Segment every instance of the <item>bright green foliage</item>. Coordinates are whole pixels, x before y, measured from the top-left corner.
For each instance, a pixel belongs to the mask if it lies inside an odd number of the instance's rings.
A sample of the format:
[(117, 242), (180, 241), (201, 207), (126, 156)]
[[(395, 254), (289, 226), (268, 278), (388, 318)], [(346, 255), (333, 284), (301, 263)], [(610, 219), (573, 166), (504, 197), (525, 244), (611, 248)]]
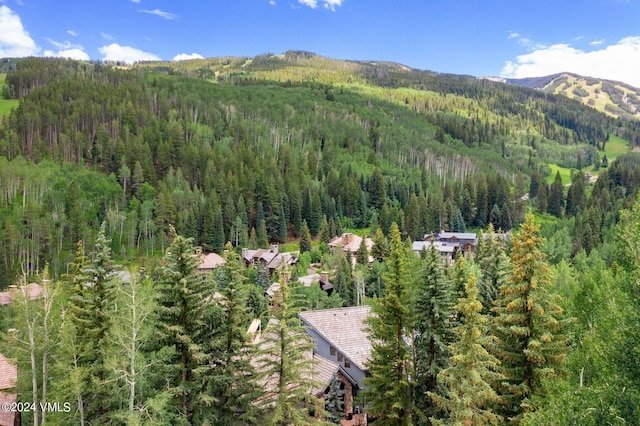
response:
[(299, 283), (289, 283), (283, 277), (280, 282), (280, 289), (274, 297), (276, 301), (272, 310), (272, 316), (253, 355), (259, 382), (264, 389), (265, 395), (259, 402), (265, 416), (260, 423), (266, 425), (310, 425), (322, 423), (309, 415), (309, 409), (314, 405), (316, 410), (322, 410), (323, 403), (311, 393), (313, 387), (318, 388), (318, 384), (309, 379), (313, 368), (311, 354), (314, 344), (297, 315), (302, 302), (292, 287), (299, 285)]
[(157, 329), (153, 345), (155, 350), (153, 356), (158, 362), (157, 367), (153, 370), (151, 399), (160, 406), (156, 415), (174, 424), (201, 424), (211, 416), (214, 397), (204, 392), (211, 367), (210, 341), (219, 331), (223, 314), (213, 295), (213, 290), (206, 281), (194, 273), (200, 261), (191, 240), (175, 234), (172, 244), (166, 249), (160, 279), (156, 282), (157, 300), (157, 309), (156, 313)]
[(449, 366), (451, 353), (448, 347), (453, 341), (453, 335), (451, 331), (452, 322), (451, 317), (453, 308), (451, 287), (444, 274), (444, 268), (440, 255), (432, 245), (425, 255), (422, 272), (416, 288), (416, 300), (414, 308), (415, 316), (415, 336), (414, 341), (415, 363), (415, 404), (422, 418), (426, 419), (432, 417), (440, 418), (443, 414), (433, 403), (427, 392), (431, 392), (437, 395), (444, 396), (444, 386), (437, 378), (439, 373), (445, 368)]
[(435, 404), (449, 413), (449, 424), (439, 419), (431, 419), (436, 426), (445, 424), (478, 426), (490, 424), (498, 424), (501, 418), (490, 410), (490, 406), (501, 400), (491, 385), (501, 379), (501, 375), (497, 371), (500, 362), (492, 355), (486, 349), (493, 339), (487, 335), (487, 318), (481, 314), (482, 305), (478, 299), (477, 279), (474, 275), (470, 275), (465, 287), (466, 297), (460, 298), (455, 309), (462, 313), (463, 317), (462, 324), (454, 329), (459, 340), (450, 345), (451, 355), (451, 366), (440, 372), (438, 379), (447, 386), (447, 396), (442, 396), (434, 392), (428, 392)]
[(550, 272), (541, 249), (544, 240), (537, 235), (539, 231), (532, 214), (527, 214), (525, 223), (521, 225), (520, 233), (513, 238), (513, 245), (510, 256), (513, 269), (506, 283), (501, 286), (497, 305), (493, 311), (496, 315), (493, 326), (494, 333), (498, 340), (492, 347), (493, 352), (501, 362), (506, 381), (502, 383), (501, 393), (505, 402), (504, 413), (510, 418), (518, 417), (524, 410), (530, 411), (536, 408), (531, 405), (530, 398), (543, 393), (542, 380), (559, 374), (564, 360), (569, 350), (568, 339), (565, 333), (565, 328), (569, 320), (562, 318), (562, 310), (558, 304), (559, 296), (548, 293), (548, 288), (552, 285)]
[(411, 335), (413, 328), (413, 321), (410, 305), (410, 287), (407, 255), (411, 255), (402, 242), (398, 226), (394, 223), (391, 227), (391, 251), (387, 261), (388, 271), (384, 276), (385, 288), (384, 296), (373, 301), (372, 314), (368, 321), (369, 335), (372, 342), (372, 351), (369, 366), (370, 377), (367, 378), (367, 400), (369, 404), (368, 410), (378, 418), (377, 423), (384, 425), (413, 425), (413, 390), (414, 384), (411, 379), (414, 375), (411, 352), (407, 340)]

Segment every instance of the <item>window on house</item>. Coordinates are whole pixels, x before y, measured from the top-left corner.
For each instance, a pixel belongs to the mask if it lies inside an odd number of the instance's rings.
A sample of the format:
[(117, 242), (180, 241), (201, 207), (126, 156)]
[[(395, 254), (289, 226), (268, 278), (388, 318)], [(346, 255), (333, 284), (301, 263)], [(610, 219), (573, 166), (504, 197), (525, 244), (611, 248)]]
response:
[(338, 356), (338, 362), (342, 362), (343, 361), (343, 357), (342, 353), (339, 353)]
[(350, 368), (351, 366), (350, 360), (346, 358), (345, 357), (344, 366), (345, 364), (345, 368)]
[(336, 348), (331, 346), (330, 349), (330, 355), (335, 356), (336, 354)]

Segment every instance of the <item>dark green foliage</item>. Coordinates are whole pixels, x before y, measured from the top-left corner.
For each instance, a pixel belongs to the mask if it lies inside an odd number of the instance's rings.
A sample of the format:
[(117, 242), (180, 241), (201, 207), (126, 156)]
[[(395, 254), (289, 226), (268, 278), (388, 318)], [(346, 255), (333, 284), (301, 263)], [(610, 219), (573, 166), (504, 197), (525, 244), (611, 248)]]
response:
[[(280, 289), (275, 296), (277, 300), (271, 312), (272, 316), (264, 331), (263, 336), (253, 355), (259, 375), (259, 380), (267, 394), (260, 402), (260, 407), (266, 416), (260, 422), (266, 425), (308, 425), (321, 423), (308, 414), (307, 404), (315, 405), (316, 409), (321, 409), (322, 403), (310, 393), (310, 389), (319, 385), (310, 379), (312, 369), (311, 360), (307, 355), (314, 346), (313, 341), (297, 316), (303, 303), (294, 287), (299, 283), (288, 283), (285, 277), (280, 282)], [(300, 386), (290, 386), (297, 383)]]
[(356, 303), (356, 297), (352, 271), (351, 256), (349, 252), (345, 252), (339, 249), (338, 248), (337, 261), (337, 270), (335, 275), (331, 282), (334, 286), (334, 291), (338, 293), (341, 298), (344, 302), (344, 306), (354, 306)]
[(451, 366), (440, 372), (438, 378), (446, 387), (446, 397), (434, 392), (428, 393), (438, 407), (449, 412), (449, 423), (432, 417), (433, 424), (450, 424), (473, 425), (497, 424), (502, 420), (500, 416), (493, 413), (490, 407), (501, 400), (491, 384), (498, 382), (502, 377), (498, 370), (500, 362), (486, 350), (493, 340), (488, 334), (487, 318), (481, 314), (482, 305), (478, 299), (477, 280), (474, 275), (470, 275), (465, 286), (465, 297), (459, 299), (455, 309), (461, 313), (463, 318), (462, 324), (454, 329), (459, 340), (449, 346), (451, 353)]
[(388, 242), (381, 229), (377, 228), (374, 235), (372, 239), (373, 245), (371, 252), (372, 257), (379, 262), (384, 262), (389, 255), (390, 251), (388, 244)]
[(556, 174), (554, 181), (550, 187), (548, 195), (548, 204), (547, 211), (551, 214), (557, 217), (561, 217), (563, 213), (564, 201), (564, 190), (559, 171)]
[(301, 229), (300, 248), (300, 253), (310, 252), (312, 247), (311, 244), (311, 236), (306, 220), (303, 220)]
[(204, 420), (212, 415), (212, 404), (216, 399), (205, 392), (209, 378), (207, 372), (213, 367), (211, 355), (211, 340), (218, 333), (222, 323), (224, 313), (213, 296), (213, 291), (208, 282), (193, 273), (200, 262), (191, 239), (176, 235), (165, 253), (160, 277), (156, 283), (157, 297), (157, 330), (153, 344), (154, 352), (153, 356), (160, 362), (153, 372), (152, 382), (154, 391), (150, 397), (157, 401), (163, 401), (162, 408), (163, 416), (174, 424), (202, 424)]
[(361, 243), (356, 253), (356, 260), (357, 264), (364, 265), (368, 265), (369, 263), (369, 251), (366, 244), (367, 237), (363, 236)]
[(414, 375), (411, 361), (411, 352), (404, 338), (410, 334), (413, 327), (413, 320), (410, 308), (410, 280), (407, 257), (411, 255), (402, 243), (397, 224), (391, 226), (391, 251), (387, 263), (389, 270), (384, 276), (385, 292), (383, 297), (375, 300), (372, 306), (373, 315), (368, 322), (369, 335), (372, 341), (372, 351), (369, 366), (369, 376), (366, 381), (368, 387), (367, 391), (368, 410), (377, 417), (377, 423), (384, 425), (409, 425), (413, 423), (413, 383), (410, 378)]
[(341, 382), (340, 382), (335, 374), (332, 377), (330, 384), (325, 395), (325, 410), (327, 413), (327, 420), (332, 423), (336, 424), (340, 424), (340, 420), (343, 418), (344, 406), (344, 390), (340, 389)]
[(427, 419), (431, 417), (441, 418), (444, 413), (434, 405), (427, 393), (431, 392), (441, 396), (445, 395), (444, 386), (437, 378), (439, 373), (449, 366), (451, 354), (448, 345), (453, 342), (452, 325), (452, 289), (444, 274), (444, 267), (440, 255), (433, 245), (424, 255), (423, 264), (420, 279), (416, 287), (416, 300), (414, 308), (415, 316), (415, 336), (414, 340), (415, 362), (415, 405), (422, 419)]

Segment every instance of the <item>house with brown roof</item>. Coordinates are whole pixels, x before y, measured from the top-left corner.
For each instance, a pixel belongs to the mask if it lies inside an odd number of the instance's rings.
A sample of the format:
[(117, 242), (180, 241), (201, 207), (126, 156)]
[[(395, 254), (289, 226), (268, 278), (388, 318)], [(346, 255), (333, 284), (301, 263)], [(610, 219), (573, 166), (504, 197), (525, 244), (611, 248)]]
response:
[[(366, 415), (359, 409), (353, 407), (353, 398), (358, 387), (356, 380), (345, 370), (341, 364), (321, 356), (313, 351), (309, 350), (304, 353), (304, 360), (312, 362), (312, 369), (304, 381), (314, 383), (307, 392), (319, 398), (324, 399), (335, 377), (340, 383), (340, 387), (343, 392), (342, 398), (344, 403), (343, 410), (345, 418), (342, 422), (343, 426), (349, 426), (357, 424), (366, 425)], [(271, 334), (273, 326), (277, 326), (278, 321), (272, 317), (262, 336), (259, 329), (259, 320), (254, 320), (247, 332), (249, 342), (263, 349), (270, 347), (275, 343), (271, 340), (262, 338)], [(277, 387), (274, 377), (263, 377), (260, 382), (266, 394), (254, 403), (264, 406), (270, 406), (270, 400), (274, 398)], [(251, 364), (259, 371), (264, 365), (264, 359), (259, 356), (252, 358)], [(287, 383), (287, 388), (293, 388), (304, 385), (303, 383)], [(354, 411), (360, 414), (354, 419)], [(356, 424), (354, 420), (359, 420)]]
[(200, 265), (196, 268), (198, 272), (212, 272), (216, 268), (221, 266), (225, 264), (226, 260), (218, 254), (212, 252), (205, 255), (203, 254), (200, 255), (201, 261)]
[[(344, 233), (340, 236), (335, 236), (328, 244), (329, 249), (330, 253), (334, 253), (336, 249), (341, 249), (346, 252), (349, 252), (354, 258), (362, 242), (363, 238), (357, 235), (350, 233)], [(365, 244), (369, 252), (370, 252), (374, 244), (372, 238), (365, 238)]]
[(365, 323), (371, 312), (370, 306), (356, 306), (300, 312), (299, 317), (307, 327), (307, 331), (315, 341), (315, 347), (314, 352), (325, 358), (336, 362), (341, 365), (348, 374), (357, 381), (359, 389), (363, 389), (367, 370), (367, 363), (371, 355), (371, 345)]
[(242, 250), (242, 257), (246, 265), (261, 266), (268, 269), (270, 276), (277, 271), (283, 270), (298, 263), (297, 253), (291, 252), (279, 252), (278, 245), (273, 245), (268, 249), (256, 249), (256, 250), (244, 248)]
[[(0, 405), (3, 406), (7, 403), (15, 403), (17, 399), (17, 394), (15, 390), (17, 383), (17, 376), (18, 372), (15, 360), (9, 360), (2, 354), (0, 354)], [(7, 410), (0, 410), (0, 426), (15, 426), (20, 424), (20, 415), (18, 412), (14, 412)]]
[(32, 301), (38, 299), (42, 296), (43, 289), (42, 286), (36, 283), (30, 283), (25, 286), (10, 285), (8, 291), (0, 292), (0, 305), (7, 305), (11, 304), (16, 296), (18, 291), (22, 291), (24, 295)]

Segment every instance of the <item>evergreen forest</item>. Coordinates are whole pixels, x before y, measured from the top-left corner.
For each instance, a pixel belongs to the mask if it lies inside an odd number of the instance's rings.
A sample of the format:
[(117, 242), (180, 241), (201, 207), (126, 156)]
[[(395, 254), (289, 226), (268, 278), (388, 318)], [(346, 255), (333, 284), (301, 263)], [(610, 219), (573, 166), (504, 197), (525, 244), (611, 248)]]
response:
[[(134, 65), (41, 58), (0, 59), (0, 289), (12, 298), (0, 308), (2, 353), (18, 363), (18, 399), (35, 405), (21, 416), (23, 424), (146, 425), (340, 424), (339, 390), (330, 385), (320, 400), (310, 377), (313, 365), (304, 354), (314, 347), (296, 314), (303, 310), (370, 304), (372, 314), (366, 325), (373, 345), (366, 388), (359, 397), (370, 419), (381, 425), (492, 424), (553, 425), (640, 424), (640, 201), (637, 196), (640, 179), (640, 121), (632, 117), (612, 117), (567, 97), (483, 79), (412, 69), (396, 63), (334, 60), (300, 50), (284, 54), (140, 63)], [(434, 249), (415, 253), (411, 243), (440, 230), (478, 234), (474, 256), (459, 256), (448, 265)], [(274, 247), (297, 254), (298, 264), (270, 276), (264, 268), (244, 265), (242, 250)], [(363, 243), (355, 256), (329, 249), (331, 239), (346, 232), (374, 239), (370, 251)], [(311, 269), (328, 272), (335, 289), (331, 295), (297, 281)], [(227, 262), (210, 273), (196, 274), (201, 251), (218, 253)], [(245, 332), (254, 319), (260, 320), (264, 344), (251, 344)], [(69, 403), (63, 411), (40, 409), (45, 402)], [(277, 303), (265, 292), (275, 282), (280, 283)], [(41, 296), (29, 298), (28, 283), (40, 284)]]

